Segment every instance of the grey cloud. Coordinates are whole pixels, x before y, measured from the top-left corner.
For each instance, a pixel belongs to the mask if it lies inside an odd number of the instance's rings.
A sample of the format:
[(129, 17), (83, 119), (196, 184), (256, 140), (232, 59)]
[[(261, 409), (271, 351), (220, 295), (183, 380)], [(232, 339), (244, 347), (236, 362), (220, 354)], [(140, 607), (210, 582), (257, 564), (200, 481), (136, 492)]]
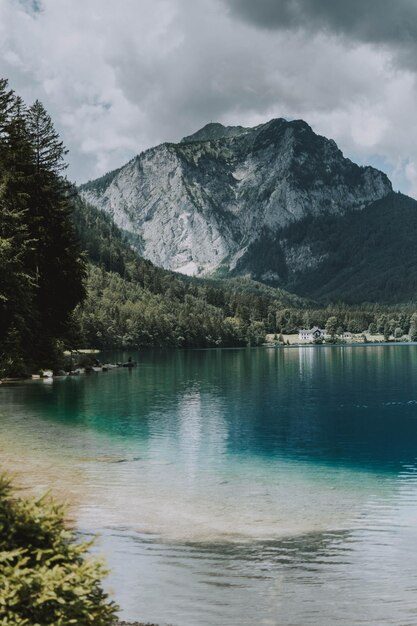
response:
[(222, 0), (232, 13), (253, 25), (271, 30), (278, 29), (302, 29), (328, 32), (353, 38), (366, 43), (392, 44), (401, 46), (417, 45), (417, 3), (413, 0), (255, 0)]
[[(121, 165), (138, 152), (163, 141), (176, 141), (210, 121), (251, 126), (275, 117), (304, 118), (316, 131), (335, 139), (348, 155), (365, 163), (378, 156), (407, 178), (401, 188), (417, 190), (416, 130), (412, 124), (417, 98), (414, 76), (392, 65), (393, 50), (413, 62), (413, 53), (414, 5), (401, 0), (389, 4), (379, 0), (341, 2), (324, 0), (166, 0), (123, 0), (123, 12), (114, 0), (88, 0), (88, 12), (82, 0), (0, 0), (0, 76), (10, 77), (11, 84), (29, 103), (39, 97), (51, 114), (70, 152), (69, 176), (81, 182)], [(367, 46), (370, 41), (384, 46)]]

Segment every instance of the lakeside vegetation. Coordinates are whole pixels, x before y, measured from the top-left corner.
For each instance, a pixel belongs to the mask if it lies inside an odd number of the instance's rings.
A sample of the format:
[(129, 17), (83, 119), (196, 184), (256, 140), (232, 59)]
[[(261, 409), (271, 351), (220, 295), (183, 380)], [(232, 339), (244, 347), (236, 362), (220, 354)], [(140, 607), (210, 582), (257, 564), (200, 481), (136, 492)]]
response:
[(0, 78), (0, 374), (22, 375), (30, 367), (48, 365), (56, 360), (62, 343), (70, 339), (73, 309), (85, 295), (85, 266), (70, 217), (72, 210), (71, 188), (63, 177), (65, 149), (56, 132), (48, 114), (39, 101), (29, 107), (9, 88), (6, 80)]
[(11, 488), (10, 480), (2, 474), (0, 478), (0, 624), (12, 626), (30, 626), (36, 624), (48, 625), (91, 624), (98, 626), (115, 626), (117, 607), (103, 590), (102, 579), (108, 573), (101, 562), (87, 554), (92, 542), (81, 542), (74, 531), (68, 529), (64, 521), (64, 509), (46, 498), (18, 498)]

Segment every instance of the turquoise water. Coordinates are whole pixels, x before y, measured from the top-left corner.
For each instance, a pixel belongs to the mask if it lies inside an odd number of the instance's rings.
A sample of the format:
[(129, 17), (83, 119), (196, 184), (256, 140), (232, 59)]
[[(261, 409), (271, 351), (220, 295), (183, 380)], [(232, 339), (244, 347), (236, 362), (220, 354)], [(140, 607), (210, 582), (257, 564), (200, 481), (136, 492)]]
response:
[[(108, 582), (121, 606), (123, 617), (184, 626), (269, 624), (274, 625), (417, 625), (417, 345), (385, 346), (192, 351), (172, 353), (139, 353), (137, 368), (69, 379), (0, 386), (0, 450), (4, 465), (15, 470), (22, 481), (40, 490), (49, 487), (69, 500), (73, 516), (82, 532), (100, 531), (99, 551), (105, 553), (113, 572)], [(109, 355), (115, 361), (123, 356)]]

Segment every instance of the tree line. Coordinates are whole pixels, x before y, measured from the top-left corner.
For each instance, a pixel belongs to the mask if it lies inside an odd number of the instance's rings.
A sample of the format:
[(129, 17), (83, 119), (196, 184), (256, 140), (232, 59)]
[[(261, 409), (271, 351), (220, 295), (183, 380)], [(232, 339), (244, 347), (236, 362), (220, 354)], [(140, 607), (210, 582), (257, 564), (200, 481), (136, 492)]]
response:
[(38, 101), (29, 107), (9, 88), (7, 80), (0, 78), (0, 370), (1, 374), (20, 375), (32, 364), (41, 365), (50, 363), (52, 356), (60, 350), (61, 343), (70, 333), (72, 311), (85, 295), (85, 266), (71, 218), (72, 208), (71, 188), (63, 176), (66, 151), (43, 105)]
[(392, 336), (399, 338), (407, 334), (413, 342), (417, 340), (417, 319), (416, 304), (412, 303), (394, 306), (374, 303), (366, 303), (354, 306), (343, 303), (330, 304), (319, 307), (310, 306), (304, 310), (287, 308), (278, 310), (276, 316), (276, 332), (287, 334), (297, 333), (299, 328), (309, 329), (316, 325), (323, 329), (332, 328), (328, 332), (332, 335), (341, 335), (345, 332), (358, 333), (381, 334), (387, 339)]

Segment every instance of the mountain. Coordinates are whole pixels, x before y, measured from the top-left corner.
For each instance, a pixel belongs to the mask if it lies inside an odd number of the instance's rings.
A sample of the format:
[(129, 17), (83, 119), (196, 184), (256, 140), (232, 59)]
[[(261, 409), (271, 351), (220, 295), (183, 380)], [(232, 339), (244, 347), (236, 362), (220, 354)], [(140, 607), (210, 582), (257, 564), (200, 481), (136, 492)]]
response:
[[(166, 143), (143, 152), (123, 167), (99, 179), (81, 186), (80, 191), (85, 199), (111, 216), (120, 228), (136, 237), (135, 245), (141, 254), (159, 266), (190, 275), (207, 275), (216, 271), (225, 275), (235, 272), (246, 273), (245, 257), (251, 246), (293, 223), (315, 215), (324, 219), (329, 215), (339, 215), (362, 209), (373, 202), (386, 196), (393, 190), (385, 174), (371, 167), (360, 167), (345, 158), (334, 142), (315, 134), (305, 121), (274, 120), (254, 128), (225, 127), (220, 124), (210, 124), (176, 144)], [(260, 278), (282, 283), (283, 277), (279, 276), (273, 264), (265, 267)], [(307, 258), (306, 265), (317, 261)]]
[(417, 228), (417, 201), (395, 192), (385, 174), (371, 167), (359, 167), (344, 156), (333, 141), (315, 134), (305, 122), (277, 119), (254, 128), (228, 127), (213, 122), (176, 144), (163, 144), (144, 152), (119, 169), (80, 187), (80, 192), (84, 199), (109, 216), (124, 232), (133, 248), (160, 267), (195, 276), (230, 277), (244, 276), (319, 302), (340, 301), (357, 304), (363, 302), (399, 303), (417, 300), (417, 248), (414, 241)]

